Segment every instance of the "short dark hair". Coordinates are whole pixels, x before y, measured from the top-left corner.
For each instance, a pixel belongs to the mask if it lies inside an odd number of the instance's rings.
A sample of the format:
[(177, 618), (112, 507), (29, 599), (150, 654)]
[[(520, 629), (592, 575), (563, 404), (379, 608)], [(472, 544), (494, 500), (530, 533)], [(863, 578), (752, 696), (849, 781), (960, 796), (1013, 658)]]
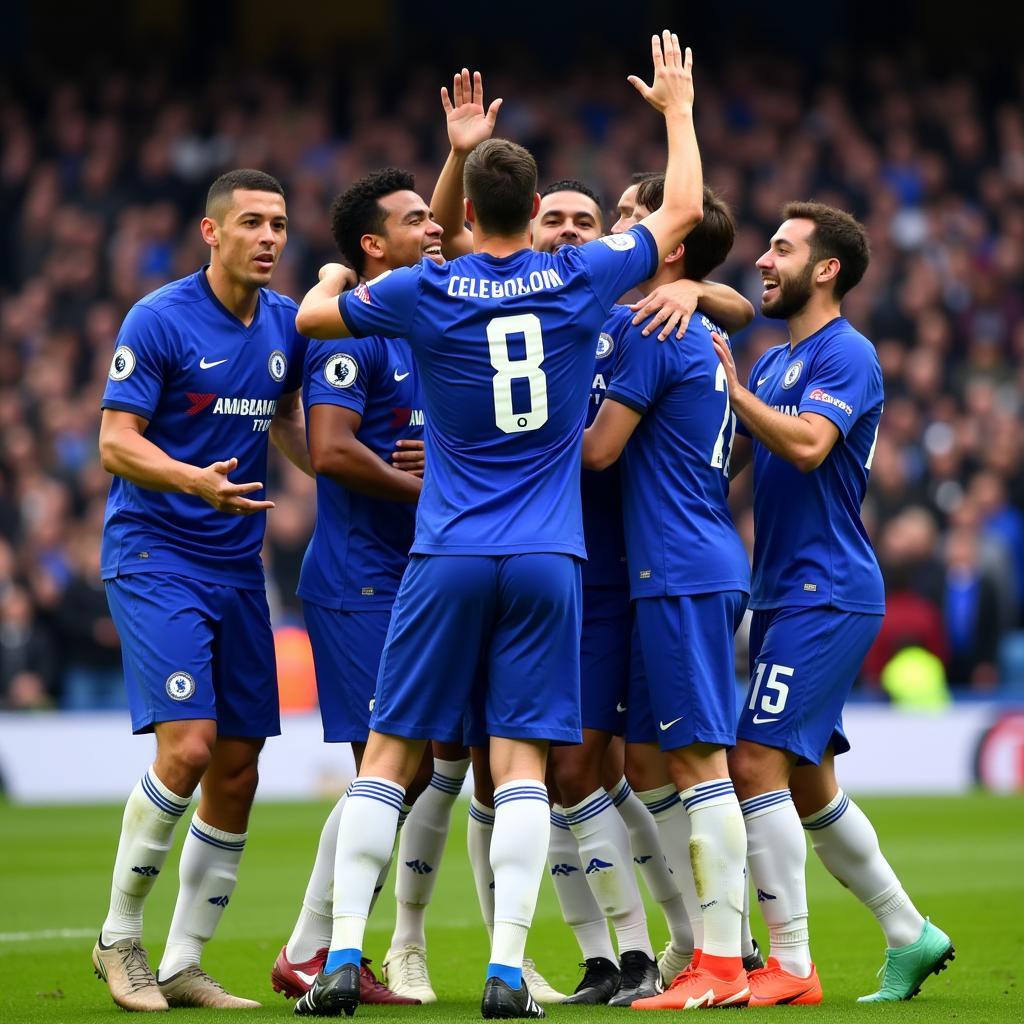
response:
[[(709, 187), (705, 185), (703, 189), (703, 219), (684, 239), (684, 273), (686, 278), (693, 280), (702, 280), (724, 261), (732, 247), (735, 236), (735, 221), (729, 205)], [(641, 182), (637, 195), (637, 204), (651, 211), (658, 209), (662, 205), (664, 193), (664, 174), (657, 174)]]
[(359, 275), (363, 275), (366, 255), (361, 245), (361, 238), (366, 234), (386, 234), (385, 225), (387, 214), (378, 200), (399, 191), (415, 191), (415, 179), (413, 173), (397, 168), (389, 167), (364, 176), (335, 198), (330, 209), (331, 231), (340, 253)]
[(601, 202), (599, 196), (594, 190), (579, 179), (562, 179), (547, 186), (540, 194), (542, 198), (554, 193), (564, 191), (575, 192), (584, 195), (595, 203), (599, 211), (601, 210)]
[(537, 185), (537, 168), (534, 158), (525, 148), (507, 140), (491, 138), (477, 146), (467, 159), (464, 172), (464, 193), (473, 204), (477, 221), (484, 231), (503, 237), (510, 237), (526, 230), (530, 222)]
[(834, 282), (834, 293), (837, 300), (842, 298), (861, 281), (870, 261), (870, 245), (865, 227), (846, 211), (810, 200), (787, 203), (783, 209), (783, 219), (806, 219), (814, 222), (815, 228), (809, 240), (812, 262), (832, 258), (839, 259), (840, 268)]
[(635, 185), (640, 184), (648, 180), (658, 177), (663, 177), (662, 172), (644, 171), (636, 171), (631, 174), (630, 179), (630, 184)]
[(218, 214), (215, 209), (227, 200), (229, 207), (235, 190), (248, 190), (275, 193), (284, 197), (284, 190), (280, 182), (270, 174), (256, 169), (234, 169), (223, 174), (214, 181), (208, 190), (206, 204), (206, 216), (216, 219)]

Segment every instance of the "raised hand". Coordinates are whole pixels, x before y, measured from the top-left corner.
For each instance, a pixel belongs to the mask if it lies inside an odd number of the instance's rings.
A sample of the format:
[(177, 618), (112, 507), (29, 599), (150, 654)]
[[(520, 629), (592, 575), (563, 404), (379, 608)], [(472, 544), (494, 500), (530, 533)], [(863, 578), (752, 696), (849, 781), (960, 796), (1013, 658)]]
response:
[(469, 153), (478, 145), (492, 136), (497, 116), (503, 100), (495, 99), (485, 111), (484, 104), (482, 78), (480, 72), (473, 72), (472, 78), (467, 68), (454, 75), (451, 96), (446, 86), (441, 88), (442, 105), (446, 114), (448, 135), (453, 152)]
[(628, 80), (651, 106), (662, 113), (692, 113), (694, 94), (692, 72), (692, 53), (689, 47), (682, 52), (677, 34), (665, 30), (660, 38), (652, 35), (652, 56), (654, 68), (654, 84), (649, 87), (640, 77), (629, 75)]

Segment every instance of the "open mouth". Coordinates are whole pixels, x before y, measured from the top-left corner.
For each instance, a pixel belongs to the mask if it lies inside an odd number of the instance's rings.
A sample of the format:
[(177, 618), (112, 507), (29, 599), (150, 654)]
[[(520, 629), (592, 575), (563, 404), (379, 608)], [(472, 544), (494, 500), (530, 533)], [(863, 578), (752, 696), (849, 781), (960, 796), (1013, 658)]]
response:
[(441, 247), (439, 243), (433, 243), (423, 248), (423, 253), (426, 257), (434, 259), (441, 259), (442, 257)]
[(762, 301), (769, 301), (778, 294), (780, 286), (778, 279), (769, 277), (763, 277), (763, 284)]
[(261, 253), (254, 257), (254, 260), (262, 269), (269, 270), (273, 269), (274, 265), (274, 256), (270, 253)]

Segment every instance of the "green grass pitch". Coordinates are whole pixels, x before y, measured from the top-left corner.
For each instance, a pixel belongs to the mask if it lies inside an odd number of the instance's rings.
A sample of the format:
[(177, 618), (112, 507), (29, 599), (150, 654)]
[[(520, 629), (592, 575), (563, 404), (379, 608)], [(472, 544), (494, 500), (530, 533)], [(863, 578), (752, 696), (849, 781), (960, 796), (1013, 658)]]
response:
[[(873, 918), (808, 856), (812, 947), (826, 993), (823, 1007), (735, 1011), (823, 1021), (1024, 1022), (1024, 800), (977, 795), (963, 798), (886, 798), (861, 801), (879, 831), (885, 851), (921, 910), (952, 936), (958, 953), (950, 969), (926, 982), (922, 994), (908, 1004), (858, 1007), (855, 996), (872, 991), (884, 944)], [(105, 908), (121, 807), (24, 808), (0, 804), (0, 1023), (70, 1024), (124, 1020), (91, 970), (89, 953)], [(238, 887), (203, 964), (233, 991), (262, 1000), (263, 1010), (226, 1015), (251, 1021), (284, 1020), (293, 1006), (269, 988), (269, 970), (299, 905), (318, 834), (330, 803), (256, 805)], [(406, 1019), (412, 1024), (477, 1020), (487, 945), (465, 852), (466, 804), (460, 801), (428, 921), (429, 963), (440, 1004), (419, 1008), (363, 1007), (356, 1019)], [(528, 950), (552, 983), (570, 991), (578, 977), (577, 947), (559, 915), (550, 883), (545, 881)], [(172, 910), (176, 854), (172, 856), (147, 908), (146, 942), (155, 967)], [(391, 897), (382, 898), (367, 933), (367, 954), (379, 962), (385, 952), (393, 918)], [(635, 1011), (553, 1006), (548, 1019), (567, 1021), (635, 1019)], [(225, 1012), (172, 1010), (175, 1022), (222, 1020)], [(656, 948), (666, 940), (664, 923), (656, 907), (648, 908)]]

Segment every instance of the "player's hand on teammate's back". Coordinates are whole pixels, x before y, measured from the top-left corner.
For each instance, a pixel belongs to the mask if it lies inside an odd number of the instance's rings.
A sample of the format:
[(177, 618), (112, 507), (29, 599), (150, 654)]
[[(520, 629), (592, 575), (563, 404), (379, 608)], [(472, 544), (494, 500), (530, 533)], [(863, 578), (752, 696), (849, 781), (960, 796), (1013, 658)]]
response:
[(662, 113), (692, 113), (694, 93), (692, 74), (692, 53), (689, 47), (682, 52), (677, 34), (665, 30), (660, 38), (652, 35), (652, 55), (654, 67), (654, 80), (651, 86), (635, 75), (628, 76), (628, 80), (651, 106)]
[(660, 328), (657, 337), (659, 341), (666, 341), (674, 329), (676, 339), (681, 339), (684, 335), (691, 317), (696, 310), (700, 296), (700, 283), (692, 280), (680, 280), (655, 288), (651, 293), (629, 306), (635, 313), (632, 323), (638, 326), (650, 317), (642, 331), (643, 336), (648, 336)]
[(257, 512), (275, 507), (275, 502), (268, 500), (253, 500), (243, 496), (263, 488), (263, 482), (235, 483), (228, 479), (228, 474), (237, 467), (238, 461), (235, 457), (227, 460), (216, 462), (202, 469), (194, 484), (194, 493), (219, 511), (239, 515), (250, 515)]
[(399, 439), (396, 443), (399, 449), (392, 453), (392, 465), (396, 468), (422, 478), (425, 467), (425, 460), (424, 441), (417, 439)]
[(478, 145), (491, 137), (495, 126), (497, 115), (503, 100), (497, 98), (485, 110), (481, 72), (470, 73), (468, 69), (464, 68), (453, 76), (453, 86), (451, 96), (446, 86), (441, 88), (441, 102), (446, 115), (448, 136), (453, 152), (469, 153)]
[(725, 371), (728, 390), (731, 395), (735, 393), (736, 389), (742, 387), (730, 345), (718, 332), (712, 332), (711, 336), (714, 349)]

